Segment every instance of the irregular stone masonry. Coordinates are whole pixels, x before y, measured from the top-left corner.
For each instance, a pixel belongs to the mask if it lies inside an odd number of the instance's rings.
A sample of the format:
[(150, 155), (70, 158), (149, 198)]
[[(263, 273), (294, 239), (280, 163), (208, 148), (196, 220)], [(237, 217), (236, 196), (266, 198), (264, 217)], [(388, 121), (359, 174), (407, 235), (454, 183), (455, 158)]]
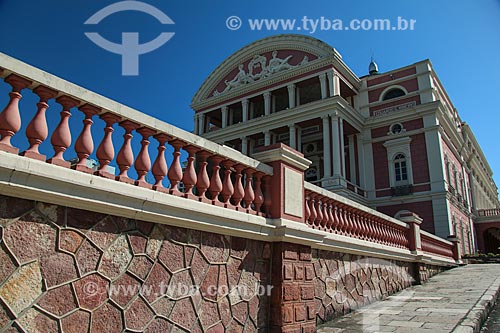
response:
[(244, 332), (260, 331), (305, 333), (316, 331), (316, 324), (333, 318), (407, 287), (411, 284), (414, 271), (421, 281), (438, 272), (439, 268), (376, 259), (316, 250), (306, 246), (287, 243), (271, 243), (155, 224), (0, 195), (0, 332), (62, 332), (66, 333), (87, 332)]
[(313, 257), (315, 298), (317, 313), (317, 322), (322, 323), (328, 321), (368, 304), (408, 287), (415, 283), (413, 268), (413, 264), (409, 263), (370, 258), (347, 254), (341, 254), (327, 251), (313, 250)]
[[(259, 286), (269, 286), (271, 250), (269, 243), (149, 223), (57, 206), (0, 196), (0, 332), (10, 327), (6, 332), (62, 332), (69, 333), (88, 332), (120, 332), (128, 330), (146, 332), (233, 332), (252, 331), (267, 327), (269, 296), (259, 294)], [(161, 286), (200, 286), (200, 290), (187, 292), (180, 287), (161, 291)], [(239, 286), (246, 287), (241, 294), (235, 288)]]

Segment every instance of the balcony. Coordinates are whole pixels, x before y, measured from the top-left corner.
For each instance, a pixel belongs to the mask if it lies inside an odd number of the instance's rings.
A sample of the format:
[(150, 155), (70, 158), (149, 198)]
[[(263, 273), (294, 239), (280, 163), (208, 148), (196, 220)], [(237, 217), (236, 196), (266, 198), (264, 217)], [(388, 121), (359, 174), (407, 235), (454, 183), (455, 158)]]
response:
[(409, 195), (413, 193), (413, 186), (411, 185), (400, 185), (402, 186), (398, 186), (391, 188), (392, 194), (392, 196), (404, 196)]

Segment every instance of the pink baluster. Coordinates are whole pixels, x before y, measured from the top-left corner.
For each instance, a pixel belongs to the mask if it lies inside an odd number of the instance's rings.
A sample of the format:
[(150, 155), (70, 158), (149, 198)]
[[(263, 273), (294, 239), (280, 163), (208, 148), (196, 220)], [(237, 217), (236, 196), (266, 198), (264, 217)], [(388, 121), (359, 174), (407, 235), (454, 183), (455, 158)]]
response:
[(382, 227), (377, 219), (377, 218), (373, 217), (371, 218), (375, 228), (376, 232), (375, 231), (376, 237), (376, 242), (379, 243), (383, 244), (383, 234)]
[(309, 206), (310, 204), (310, 197), (308, 192), (306, 191), (304, 196), (305, 200), (305, 220), (306, 224), (308, 223), (311, 211), (310, 213), (310, 210)]
[(223, 159), (219, 156), (212, 156), (210, 160), (211, 160), (212, 164), (212, 172), (209, 189), (208, 188), (212, 202), (215, 206), (220, 204), (218, 197), (221, 192), (223, 188), (222, 183), (220, 176), (220, 164)]
[(4, 81), (12, 86), (12, 90), (9, 94), (10, 99), (8, 104), (0, 114), (0, 150), (15, 154), (19, 153), (19, 149), (12, 146), (10, 140), (21, 129), (21, 118), (19, 108), (19, 100), (23, 97), (20, 93), (21, 90), (29, 86), (32, 82), (14, 74), (10, 74)]
[(114, 158), (115, 153), (113, 144), (112, 139), (112, 134), (114, 131), (113, 124), (121, 120), (120, 117), (111, 113), (106, 113), (101, 115), (100, 114), (100, 118), (105, 121), (106, 125), (104, 129), (105, 134), (96, 152), (96, 155), (99, 162), (99, 169), (95, 173), (95, 174), (105, 178), (111, 179), (115, 179), (115, 175), (109, 172), (108, 166)]
[(318, 195), (316, 198), (316, 211), (317, 217), (315, 223), (315, 224), (319, 228), (322, 223), (323, 219), (322, 206), (321, 197)]
[(255, 197), (254, 202), (256, 214), (259, 215), (261, 212), (261, 208), (264, 202), (264, 195), (263, 195), (261, 187), (263, 173), (257, 172), (255, 175)]
[(366, 213), (362, 213), (361, 216), (361, 220), (364, 227), (365, 238), (364, 239), (368, 241), (372, 241), (372, 236), (373, 234), (372, 227), (370, 224)]
[(134, 160), (134, 156), (133, 151), (131, 146), (131, 142), (133, 135), (131, 134), (133, 130), (137, 129), (140, 125), (129, 120), (125, 120), (120, 123), (120, 126), (125, 129), (124, 140), (123, 144), (117, 155), (116, 161), (118, 165), (120, 170), (120, 175), (116, 176), (116, 180), (130, 184), (134, 184), (134, 180), (130, 179), (128, 176), (128, 171), (131, 167)]
[(196, 185), (197, 193), (199, 197), (199, 201), (205, 202), (209, 202), (205, 195), (206, 192), (210, 186), (210, 179), (208, 175), (207, 168), (208, 163), (207, 160), (211, 154), (209, 152), (203, 151), (198, 154), (200, 163), (199, 170), (197, 177), (197, 181)]
[(145, 177), (151, 168), (151, 159), (150, 159), (148, 147), (150, 143), (149, 137), (153, 135), (157, 132), (152, 129), (144, 127), (140, 127), (137, 131), (142, 137), (141, 144), (141, 149), (135, 161), (135, 167), (138, 177), (134, 184), (138, 186), (151, 189), (153, 185), (148, 183)]
[(344, 205), (343, 206), (343, 211), (342, 209), (343, 214), (343, 218), (345, 223), (345, 231), (348, 236), (352, 236), (352, 224), (350, 220), (350, 212), (348, 206)]
[(351, 209), (350, 211), (351, 215), (350, 213), (351, 220), (353, 224), (353, 233), (354, 237), (359, 238), (360, 238), (360, 228), (359, 223), (357, 219), (357, 210), (355, 209)]
[(369, 230), (367, 225), (365, 222), (364, 217), (364, 213), (360, 211), (357, 216), (359, 227), (360, 225), (360, 232), (362, 239), (367, 240), (368, 240)]
[(312, 226), (314, 227), (316, 219), (317, 219), (316, 204), (316, 194), (312, 193), (310, 196), (310, 216), (309, 221), (311, 225)]
[(328, 200), (326, 201), (327, 209), (327, 214), (328, 218), (327, 222), (326, 227), (331, 233), (332, 231), (332, 227), (334, 224), (335, 219), (333, 215), (333, 202), (332, 200)]
[(383, 219), (377, 218), (379, 220), (379, 224), (381, 228), (382, 237), (383, 244), (389, 245), (389, 233), (386, 225)]
[(242, 182), (242, 171), (243, 171), (245, 167), (238, 164), (235, 168), (236, 172), (235, 174), (234, 191), (232, 197), (233, 202), (236, 208), (236, 209), (241, 210), (242, 206), (241, 207), (241, 202), (245, 194)]
[(255, 194), (252, 183), (254, 170), (250, 169), (246, 169), (245, 172), (246, 177), (245, 184), (245, 188), (243, 200), (247, 212), (253, 212), (252, 204), (255, 199)]
[(328, 200), (325, 196), (322, 201), (323, 215), (323, 220), (321, 224), (322, 227), (325, 231), (327, 226), (329, 222), (328, 207)]
[(359, 238), (359, 230), (357, 222), (355, 218), (356, 212), (354, 208), (350, 208), (349, 211), (349, 218), (352, 225), (352, 236), (356, 238)]
[(186, 144), (179, 140), (175, 140), (168, 143), (174, 148), (173, 156), (173, 160), (167, 175), (170, 182), (170, 194), (179, 195), (184, 195), (178, 190), (178, 185), (182, 178), (182, 169), (180, 163), (180, 148)]
[(339, 216), (339, 210), (338, 205), (333, 199), (331, 202), (333, 212), (334, 222), (334, 230), (331, 230), (335, 233), (341, 233), (341, 222)]
[(46, 111), (49, 107), (47, 101), (57, 96), (57, 91), (48, 88), (43, 86), (39, 86), (32, 91), (39, 96), (40, 100), (37, 104), (37, 113), (28, 125), (26, 129), (26, 135), (30, 144), (30, 147), (19, 155), (42, 161), (46, 161), (46, 156), (39, 153), (39, 145), (48, 137), (48, 128), (46, 118)]
[(65, 161), (63, 154), (71, 144), (71, 132), (69, 126), (69, 119), (71, 115), (70, 109), (78, 105), (79, 101), (67, 96), (61, 96), (55, 100), (63, 107), (63, 111), (60, 113), (61, 119), (58, 125), (54, 131), (51, 137), (51, 143), (56, 154), (50, 159), (46, 162), (56, 165), (69, 168), (70, 166), (70, 162)]
[(348, 234), (346, 232), (347, 227), (344, 218), (343, 206), (341, 204), (337, 203), (337, 210), (339, 225), (339, 230), (340, 234), (344, 235)]
[(152, 167), (152, 173), (155, 179), (155, 183), (153, 187), (154, 190), (167, 193), (169, 191), (165, 188), (162, 183), (163, 180), (167, 174), (168, 169), (165, 157), (165, 149), (166, 151), (165, 143), (171, 139), (171, 137), (165, 134), (161, 133), (154, 136), (154, 137), (159, 143), (158, 148), (158, 154)]
[(370, 215), (366, 214), (364, 216), (364, 220), (367, 230), (367, 240), (371, 242), (375, 241), (374, 240), (375, 231), (373, 227), (373, 224), (370, 219)]
[(344, 223), (345, 227), (345, 231), (346, 235), (351, 236), (352, 236), (352, 226), (351, 222), (349, 218), (349, 209), (347, 206), (343, 205), (343, 209), (342, 210)]
[(84, 126), (82, 131), (80, 135), (77, 139), (75, 143), (75, 150), (79, 159), (78, 163), (74, 166), (75, 170), (80, 171), (87, 173), (93, 173), (93, 169), (87, 166), (87, 162), (88, 158), (94, 149), (94, 145), (91, 132), (91, 125), (93, 124), (92, 117), (97, 114), (101, 112), (101, 109), (91, 105), (86, 104), (78, 108), (85, 114), (85, 118), (83, 121)]
[(233, 164), (233, 162), (227, 160), (223, 162), (224, 170), (225, 168), (224, 172), (223, 189), (221, 193), (223, 200), (224, 206), (227, 207), (231, 206), (231, 203), (229, 201), (232, 196), (234, 192), (234, 189), (233, 184), (231, 180), (231, 167)]
[(182, 181), (185, 187), (184, 197), (194, 199), (195, 197), (192, 191), (193, 187), (197, 184), (197, 178), (196, 171), (194, 167), (195, 154), (199, 149), (193, 146), (188, 146), (183, 148), (188, 152), (187, 165), (185, 169)]

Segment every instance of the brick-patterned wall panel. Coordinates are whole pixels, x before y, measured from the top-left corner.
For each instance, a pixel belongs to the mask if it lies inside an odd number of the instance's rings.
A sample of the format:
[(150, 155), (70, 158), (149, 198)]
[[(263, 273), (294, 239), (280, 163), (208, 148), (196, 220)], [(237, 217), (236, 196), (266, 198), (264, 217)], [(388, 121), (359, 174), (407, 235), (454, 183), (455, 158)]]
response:
[[(268, 243), (172, 227), (8, 197), (0, 196), (0, 332), (62, 332), (67, 333), (162, 332), (251, 332), (268, 326), (269, 298), (259, 287), (270, 285), (271, 247)], [(199, 289), (186, 290), (182, 287), (200, 286)]]
[(303, 246), (289, 243), (273, 243), (273, 266), (272, 270), (273, 284), (271, 307), (271, 332), (296, 333), (312, 333), (316, 331), (315, 319), (316, 315), (314, 299), (314, 285), (313, 283), (314, 275), (312, 263), (311, 248), (307, 246)]
[(386, 260), (320, 250), (313, 250), (313, 256), (315, 299), (318, 323), (326, 322), (376, 300), (381, 299), (410, 286), (415, 282), (413, 264), (404, 262), (390, 261)]

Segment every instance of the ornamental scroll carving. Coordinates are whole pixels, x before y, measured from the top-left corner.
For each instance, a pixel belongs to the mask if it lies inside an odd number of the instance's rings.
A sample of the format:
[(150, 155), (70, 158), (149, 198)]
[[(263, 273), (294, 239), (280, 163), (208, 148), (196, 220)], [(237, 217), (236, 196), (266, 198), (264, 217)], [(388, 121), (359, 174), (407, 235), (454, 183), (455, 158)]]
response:
[(293, 56), (291, 55), (282, 59), (277, 57), (278, 51), (272, 51), (272, 58), (268, 61), (266, 57), (262, 55), (255, 55), (248, 64), (246, 71), (244, 64), (240, 64), (238, 68), (238, 72), (233, 79), (224, 81), (226, 86), (223, 91), (219, 92), (216, 88), (212, 96), (217, 96), (239, 86), (254, 82), (271, 76), (285, 70), (287, 70), (307, 64), (309, 60), (308, 56), (305, 56), (299, 64), (290, 66), (289, 61)]

